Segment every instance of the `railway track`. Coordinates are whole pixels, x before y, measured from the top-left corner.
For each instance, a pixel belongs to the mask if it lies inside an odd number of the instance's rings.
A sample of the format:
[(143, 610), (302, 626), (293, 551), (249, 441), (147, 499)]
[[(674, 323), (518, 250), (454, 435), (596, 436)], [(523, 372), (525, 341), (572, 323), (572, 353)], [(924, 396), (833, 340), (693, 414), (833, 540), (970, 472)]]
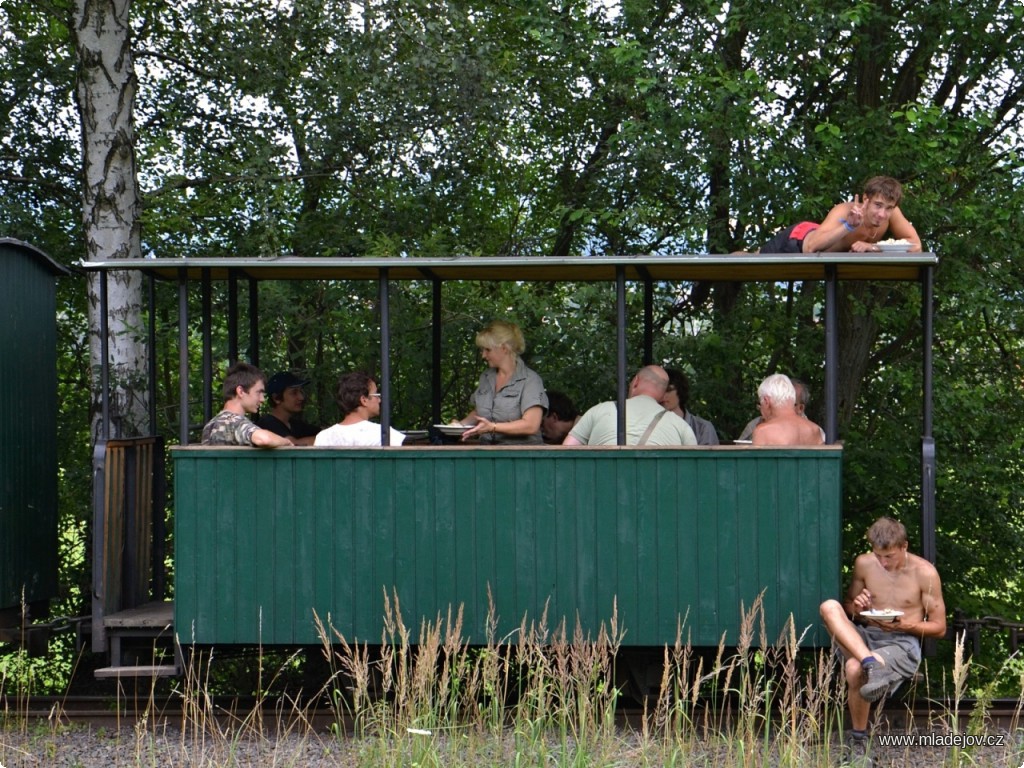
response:
[[(208, 697), (200, 704), (184, 701), (180, 696), (137, 697), (80, 696), (60, 697), (39, 696), (25, 702), (0, 702), (0, 712), (7, 716), (35, 722), (44, 721), (52, 725), (78, 725), (102, 728), (134, 727), (143, 723), (179, 728), (200, 723), (214, 724), (223, 729), (240, 729), (258, 724), (261, 729), (272, 731), (280, 727), (291, 727), (298, 721), (308, 722), (314, 729), (329, 728), (338, 723), (338, 715), (328, 707), (304, 706), (280, 699), (268, 699), (260, 705), (254, 700), (241, 697)], [(342, 726), (350, 726), (351, 720), (343, 717)]]
[[(76, 725), (110, 729), (133, 728), (142, 723), (177, 728), (192, 727), (201, 722), (229, 730), (255, 727), (269, 733), (303, 723), (318, 731), (339, 727), (346, 733), (352, 733), (352, 719), (327, 707), (310, 704), (303, 706), (281, 698), (266, 699), (259, 706), (253, 698), (223, 696), (206, 698), (200, 707), (177, 696), (141, 697), (78, 696), (62, 697), (36, 696), (27, 701), (0, 700), (0, 717), (59, 725)], [(964, 731), (974, 716), (979, 702), (966, 698), (958, 703), (920, 700), (896, 700), (887, 702), (881, 714), (892, 727), (907, 730), (931, 731), (937, 728), (949, 729), (955, 719), (959, 731)], [(1022, 724), (1022, 705), (1017, 699), (996, 699), (987, 704), (984, 717), (985, 729), (993, 731), (1014, 731)], [(640, 727), (644, 716), (642, 707), (619, 707), (617, 718), (623, 727)], [(702, 708), (694, 718), (698, 722), (723, 722), (723, 712)]]

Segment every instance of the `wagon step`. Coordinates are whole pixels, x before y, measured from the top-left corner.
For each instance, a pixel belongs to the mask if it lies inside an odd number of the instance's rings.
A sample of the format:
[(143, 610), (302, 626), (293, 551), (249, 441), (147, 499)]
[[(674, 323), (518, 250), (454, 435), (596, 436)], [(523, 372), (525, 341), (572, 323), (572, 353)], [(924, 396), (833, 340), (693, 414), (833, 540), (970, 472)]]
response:
[(173, 602), (156, 601), (107, 616), (102, 620), (109, 644), (111, 665), (94, 671), (95, 678), (146, 677), (178, 676), (181, 671), (180, 655), (174, 642), (173, 621)]
[(134, 665), (113, 666), (96, 669), (93, 675), (98, 679), (130, 677), (173, 677), (181, 674), (178, 665)]

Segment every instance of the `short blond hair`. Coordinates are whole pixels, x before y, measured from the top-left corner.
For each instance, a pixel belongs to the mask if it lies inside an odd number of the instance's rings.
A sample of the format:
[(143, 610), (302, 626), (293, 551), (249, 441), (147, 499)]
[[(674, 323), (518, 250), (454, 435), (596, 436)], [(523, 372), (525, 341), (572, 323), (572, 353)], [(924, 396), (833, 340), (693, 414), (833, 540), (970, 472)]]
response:
[(873, 548), (883, 550), (904, 545), (908, 542), (905, 526), (900, 522), (892, 518), (883, 516), (875, 521), (867, 532), (867, 538)]
[(476, 345), (481, 348), (493, 348), (504, 346), (515, 356), (522, 355), (526, 349), (525, 339), (520, 329), (516, 324), (499, 320), (495, 320), (476, 334)]

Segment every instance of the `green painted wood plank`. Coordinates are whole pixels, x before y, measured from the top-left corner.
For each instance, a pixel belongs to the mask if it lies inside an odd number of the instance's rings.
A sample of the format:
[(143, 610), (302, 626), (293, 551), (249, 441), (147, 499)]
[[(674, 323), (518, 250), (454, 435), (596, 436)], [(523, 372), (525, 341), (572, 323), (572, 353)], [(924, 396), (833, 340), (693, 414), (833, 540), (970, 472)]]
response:
[(599, 520), (600, 492), (597, 479), (604, 466), (597, 458), (589, 460), (572, 459), (571, 463), (576, 469), (574, 485), (566, 489), (567, 497), (575, 499), (575, 505), (567, 504), (565, 510), (573, 518), (566, 527), (575, 537), (575, 561), (577, 575), (574, 598), (577, 613), (582, 617), (596, 615), (597, 609), (598, 571), (609, 567), (598, 559), (597, 544), (598, 530), (603, 521)]
[(663, 622), (664, 636), (673, 637), (681, 630), (680, 639), (685, 643), (692, 637), (698, 610), (697, 600), (703, 581), (699, 566), (698, 528), (701, 511), (701, 497), (697, 476), (701, 465), (697, 462), (670, 462), (677, 477), (674, 495), (666, 497), (663, 505), (669, 518), (668, 529), (673, 531), (673, 537), (665, 537), (665, 549), (661, 551), (658, 564), (662, 584), (672, 585), (674, 590), (665, 590), (662, 599), (666, 616)]
[[(450, 511), (452, 547), (451, 577), (447, 583), (452, 594), (458, 594), (464, 607), (465, 617), (465, 632), (477, 635), (484, 630), (479, 616), (486, 615), (487, 594), (484, 574), (480, 572), (476, 558), (465, 557), (463, 553), (474, 552), (478, 536), (477, 519), (474, 513), (472, 495), (466, 492), (469, 486), (468, 479), (461, 476), (459, 467), (452, 454), (437, 457), (416, 465), (423, 467), (424, 473), (434, 476), (434, 497), (438, 506)], [(425, 496), (423, 504), (431, 504), (430, 497)]]
[(723, 519), (720, 513), (708, 500), (717, 498), (714, 487), (719, 481), (713, 473), (698, 472), (696, 479), (696, 492), (699, 508), (695, 530), (698, 547), (695, 560), (699, 581), (698, 589), (692, 601), (693, 618), (691, 623), (698, 642), (710, 637), (717, 637), (721, 624), (719, 618), (719, 595), (720, 589), (717, 546), (721, 526), (734, 524), (730, 519)]
[(325, 463), (301, 462), (308, 475), (305, 481), (310, 491), (308, 507), (314, 533), (312, 544), (313, 578), (313, 608), (326, 633), (331, 636), (330, 624), (343, 626), (351, 622), (351, 606), (347, 597), (346, 581), (341, 577), (346, 566), (351, 561), (352, 533), (345, 530), (342, 519), (335, 514), (333, 477)]
[(585, 626), (593, 626), (603, 618), (610, 615), (614, 599), (618, 598), (620, 605), (620, 615), (632, 609), (626, 604), (629, 599), (617, 586), (622, 575), (623, 564), (620, 560), (620, 509), (624, 503), (621, 488), (624, 482), (620, 482), (620, 473), (626, 473), (626, 463), (610, 457), (601, 456), (595, 460), (595, 483), (596, 495), (594, 509), (593, 552), (596, 575), (592, 597), (581, 614)]
[[(237, 642), (254, 630), (259, 633), (261, 629), (261, 606), (266, 606), (262, 618), (263, 626), (270, 627), (274, 636), (280, 632), (271, 615), (266, 614), (281, 602), (261, 589), (259, 575), (273, 573), (273, 561), (263, 563), (257, 556), (258, 540), (264, 533), (267, 522), (260, 514), (254, 502), (255, 494), (273, 492), (273, 478), (263, 475), (264, 468), (273, 465), (254, 462), (243, 468), (234, 462), (220, 462), (218, 482), (216, 541), (211, 542), (210, 556), (225, 557), (225, 565), (217, 580), (219, 604), (213, 617), (214, 630), (218, 637), (232, 637), (231, 642)], [(273, 548), (268, 546), (265, 550), (268, 557), (273, 557)], [(263, 490), (255, 488), (257, 481), (263, 486)]]
[(521, 613), (529, 614), (532, 619), (539, 622), (542, 618), (541, 610), (548, 596), (538, 583), (538, 545), (537, 516), (548, 512), (546, 501), (538, 495), (534, 475), (534, 459), (525, 459), (521, 462), (515, 462), (509, 478), (508, 494), (511, 502), (511, 524), (505, 529), (511, 537), (509, 545), (514, 553), (514, 586), (517, 602)]
[(582, 564), (577, 527), (585, 523), (581, 505), (577, 501), (577, 485), (583, 477), (578, 462), (557, 461), (553, 459), (545, 464), (549, 477), (553, 502), (553, 520), (550, 528), (552, 532), (549, 551), (553, 559), (549, 569), (555, 614), (574, 618), (579, 604), (579, 588)]
[(639, 459), (630, 461), (618, 461), (615, 467), (617, 473), (615, 487), (617, 502), (615, 511), (616, 529), (616, 577), (614, 582), (605, 582), (602, 591), (602, 603), (598, 605), (599, 613), (594, 618), (595, 624), (608, 619), (611, 614), (611, 605), (617, 601), (619, 617), (625, 625), (634, 627), (636, 632), (641, 634), (646, 631), (640, 606), (647, 597), (641, 592), (638, 580), (638, 560), (641, 544), (638, 522), (647, 511), (649, 484), (651, 480), (647, 470), (649, 462)]
[[(233, 506), (236, 526), (248, 528), (255, 537), (253, 543), (242, 554), (244, 566), (236, 568), (233, 573), (225, 571), (224, 578), (231, 576), (236, 580), (237, 616), (229, 614), (221, 617), (221, 621), (231, 622), (231, 627), (218, 630), (217, 636), (226, 636), (233, 631), (237, 642), (244, 642), (255, 635), (257, 639), (287, 637), (279, 614), (289, 606), (289, 598), (276, 590), (282, 561), (287, 561), (289, 538), (284, 527), (286, 519), (275, 514), (277, 505), (274, 499), (275, 486), (270, 463), (256, 461), (244, 472), (236, 459), (225, 459), (218, 463), (226, 480), (236, 475), (230, 498), (225, 493), (225, 503)], [(226, 529), (223, 536), (231, 536)]]
[(358, 519), (354, 528), (354, 535), (357, 542), (368, 536), (371, 544), (366, 553), (368, 578), (367, 588), (355, 596), (358, 606), (357, 636), (361, 642), (380, 642), (383, 632), (374, 630), (379, 623), (373, 619), (383, 614), (385, 604), (389, 603), (396, 616), (409, 615), (411, 597), (401, 591), (400, 575), (415, 566), (407, 546), (409, 531), (401, 529), (395, 506), (388, 493), (378, 496), (379, 484), (378, 469), (376, 459), (362, 472), (362, 460), (353, 455), (347, 463), (351, 474), (352, 494), (346, 514), (355, 514)]
[(277, 506), (275, 512), (279, 517), (292, 519), (294, 555), (293, 567), (289, 570), (293, 575), (292, 608), (290, 612), (289, 630), (294, 638), (308, 638), (313, 624), (314, 592), (316, 573), (313, 555), (315, 543), (318, 533), (314, 524), (315, 519), (310, 503), (312, 476), (309, 463), (291, 460), (286, 462), (275, 461), (274, 475)]
[(197, 496), (198, 492), (197, 461), (183, 455), (174, 465), (176, 509), (183, 511), (175, 515), (174, 524), (175, 546), (174, 554), (175, 562), (174, 600), (175, 614), (174, 628), (180, 643), (186, 646), (196, 642), (192, 622), (199, 611), (196, 579), (200, 572), (200, 564), (197, 560), (200, 516), (195, 513), (199, 506)]

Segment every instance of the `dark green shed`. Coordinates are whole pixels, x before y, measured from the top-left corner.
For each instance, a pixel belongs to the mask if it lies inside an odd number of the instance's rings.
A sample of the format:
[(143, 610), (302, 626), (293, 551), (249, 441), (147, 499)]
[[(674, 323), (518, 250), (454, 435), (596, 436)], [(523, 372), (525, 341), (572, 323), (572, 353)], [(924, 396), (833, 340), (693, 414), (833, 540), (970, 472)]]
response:
[(37, 248), (17, 240), (0, 237), (0, 626), (18, 624), (22, 600), (30, 605), (34, 616), (45, 612), (49, 600), (57, 594), (57, 458), (56, 441), (57, 403), (55, 278), (69, 272)]

